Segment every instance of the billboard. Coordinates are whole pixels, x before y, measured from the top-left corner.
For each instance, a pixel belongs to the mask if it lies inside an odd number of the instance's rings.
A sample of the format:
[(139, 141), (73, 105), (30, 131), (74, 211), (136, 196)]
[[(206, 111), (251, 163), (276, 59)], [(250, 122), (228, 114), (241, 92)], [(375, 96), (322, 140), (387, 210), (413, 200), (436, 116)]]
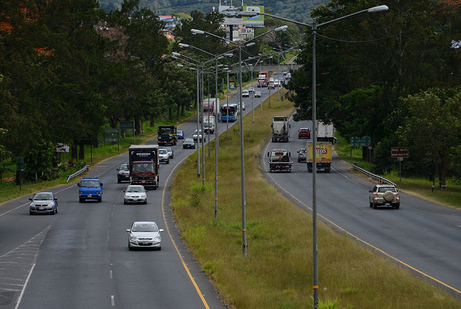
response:
[[(247, 27), (264, 27), (264, 15), (258, 14), (258, 15), (251, 17), (243, 17), (243, 24)], [(243, 11), (247, 12), (251, 12), (264, 13), (264, 6), (243, 6)]]
[(249, 27), (250, 28), (260, 27), (264, 27), (264, 15), (259, 14), (255, 16), (251, 17), (243, 17), (238, 14), (242, 11), (255, 12), (260, 13), (264, 13), (264, 6), (245, 6), (241, 7), (225, 6), (219, 6), (218, 9), (219, 13), (225, 15), (223, 25), (226, 26), (232, 25)]

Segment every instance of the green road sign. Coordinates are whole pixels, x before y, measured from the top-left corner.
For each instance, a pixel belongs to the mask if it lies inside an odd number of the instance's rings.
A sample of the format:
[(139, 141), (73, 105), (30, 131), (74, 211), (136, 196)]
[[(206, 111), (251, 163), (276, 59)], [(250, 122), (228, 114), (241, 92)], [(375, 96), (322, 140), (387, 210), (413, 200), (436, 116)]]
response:
[(371, 137), (367, 136), (363, 136), (365, 137), (352, 137), (351, 140), (351, 146), (364, 147), (370, 146), (371, 142)]

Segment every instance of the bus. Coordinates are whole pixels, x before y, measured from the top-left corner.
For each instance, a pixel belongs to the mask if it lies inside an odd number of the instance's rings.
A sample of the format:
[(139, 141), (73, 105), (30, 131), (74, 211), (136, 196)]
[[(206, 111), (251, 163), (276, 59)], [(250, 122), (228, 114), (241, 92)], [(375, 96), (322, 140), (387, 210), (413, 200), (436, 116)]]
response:
[(221, 107), (220, 111), (221, 117), (221, 121), (224, 122), (234, 122), (237, 120), (238, 114), (238, 105), (236, 104), (226, 104), (222, 106)]

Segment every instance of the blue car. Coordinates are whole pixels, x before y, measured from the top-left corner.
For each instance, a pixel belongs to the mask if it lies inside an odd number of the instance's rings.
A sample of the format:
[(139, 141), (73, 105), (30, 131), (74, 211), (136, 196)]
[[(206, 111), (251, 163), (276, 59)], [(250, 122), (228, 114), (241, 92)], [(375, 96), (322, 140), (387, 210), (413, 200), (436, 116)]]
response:
[(177, 139), (184, 139), (184, 132), (181, 130), (177, 130)]
[(78, 185), (79, 187), (79, 202), (81, 203), (87, 200), (88, 199), (94, 199), (98, 202), (102, 202), (103, 187), (103, 183), (100, 182), (99, 178), (95, 177), (83, 177), (81, 181), (80, 181)]

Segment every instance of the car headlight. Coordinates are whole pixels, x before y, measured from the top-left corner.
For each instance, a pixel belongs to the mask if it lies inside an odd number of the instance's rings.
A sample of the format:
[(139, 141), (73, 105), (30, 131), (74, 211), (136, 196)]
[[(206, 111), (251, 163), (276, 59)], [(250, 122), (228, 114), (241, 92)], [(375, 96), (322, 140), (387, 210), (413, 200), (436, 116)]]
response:
[(148, 196), (144, 194), (143, 194), (139, 196), (141, 197), (139, 198), (146, 198)]
[(137, 241), (137, 237), (133, 235), (130, 235), (129, 238), (130, 241)]
[(155, 238), (154, 236), (154, 241), (156, 242), (160, 242), (161, 241), (161, 237), (160, 236), (156, 236)]

